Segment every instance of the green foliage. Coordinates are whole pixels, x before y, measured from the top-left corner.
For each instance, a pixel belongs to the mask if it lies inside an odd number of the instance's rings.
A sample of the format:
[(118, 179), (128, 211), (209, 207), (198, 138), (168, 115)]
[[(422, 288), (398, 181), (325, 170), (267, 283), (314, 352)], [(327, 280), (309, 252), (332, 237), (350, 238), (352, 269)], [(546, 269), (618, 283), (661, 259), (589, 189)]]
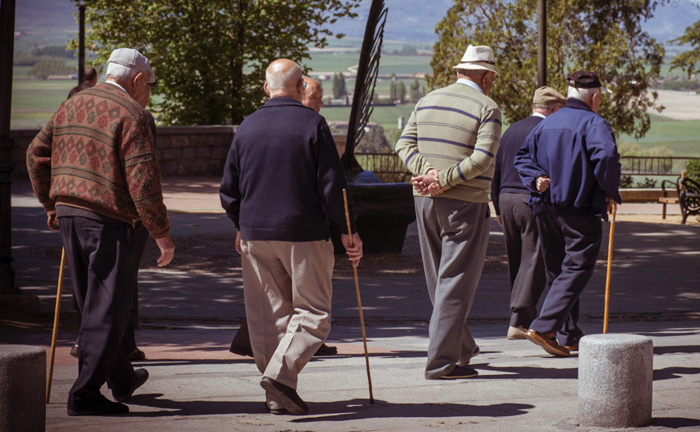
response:
[(639, 144), (635, 143), (622, 143), (618, 145), (618, 151), (621, 156), (654, 156), (658, 157), (669, 156), (673, 156), (674, 152), (666, 147), (664, 146), (659, 146), (651, 148), (642, 148)]
[[(647, 91), (650, 82), (659, 76), (664, 54), (663, 46), (641, 29), (641, 24), (652, 16), (655, 7), (667, 0), (548, 0), (547, 5), (547, 66), (548, 85), (566, 94), (567, 83), (565, 78), (568, 73), (583, 69), (597, 72), (604, 84), (609, 85), (614, 94), (604, 97), (599, 113), (610, 123), (616, 135), (627, 133), (641, 138), (649, 128), (650, 120), (646, 110), (663, 108), (656, 105), (657, 93)], [(497, 69), (500, 73), (489, 96), (497, 102), (508, 122), (513, 123), (531, 114), (532, 96), (537, 86), (537, 0), (455, 0), (455, 4), (436, 28), (439, 40), (434, 47), (435, 54), (432, 59), (433, 76), (428, 78), (428, 85), (433, 89), (451, 84), (456, 78), (453, 66), (458, 63), (468, 44), (489, 46), (494, 50)]]
[(414, 77), (414, 79), (410, 87), (409, 98), (411, 103), (417, 103), (420, 98), (420, 85), (417, 77)]
[(401, 104), (405, 102), (406, 94), (406, 87), (403, 81), (399, 81), (396, 90), (397, 99), (398, 103), (402, 103)]
[[(305, 59), (310, 59), (308, 46), (325, 47), (328, 37), (335, 36), (327, 27), (342, 17), (355, 17), (354, 9), (359, 6), (359, 0), (207, 0), (92, 0), (86, 3), (86, 20), (90, 30), (87, 35), (87, 47), (98, 55), (92, 65), (105, 64), (112, 50), (118, 47), (134, 47), (148, 57), (160, 84), (154, 88), (154, 94), (164, 96), (161, 103), (151, 103), (159, 110), (163, 123), (180, 125), (238, 123), (262, 104), (266, 96), (263, 90), (266, 67), (277, 58), (288, 58), (301, 63)], [(74, 39), (71, 49), (77, 45)]]
[(691, 26), (686, 28), (684, 35), (669, 42), (669, 44), (675, 44), (679, 45), (690, 44), (693, 48), (676, 56), (671, 63), (671, 70), (678, 68), (686, 72), (689, 78), (695, 73), (700, 72), (700, 20)]
[(73, 67), (66, 66), (64, 63), (52, 61), (44, 61), (35, 63), (29, 73), (29, 75), (33, 75), (38, 79), (46, 80), (48, 76), (55, 75), (62, 75), (77, 74), (77, 68)]
[(347, 92), (346, 87), (345, 76), (340, 72), (338, 72), (333, 75), (332, 88), (333, 86), (333, 95), (334, 99), (339, 99), (344, 98)]
[(31, 53), (32, 56), (45, 56), (60, 57), (72, 59), (76, 56), (76, 50), (69, 50), (64, 46), (46, 46), (48, 47), (34, 49)]
[(622, 175), (620, 179), (620, 188), (631, 188), (633, 184), (633, 179), (631, 175)]
[(691, 178), (691, 179), (697, 181), (695, 182), (700, 182), (700, 160), (691, 160), (686, 163), (685, 177)]

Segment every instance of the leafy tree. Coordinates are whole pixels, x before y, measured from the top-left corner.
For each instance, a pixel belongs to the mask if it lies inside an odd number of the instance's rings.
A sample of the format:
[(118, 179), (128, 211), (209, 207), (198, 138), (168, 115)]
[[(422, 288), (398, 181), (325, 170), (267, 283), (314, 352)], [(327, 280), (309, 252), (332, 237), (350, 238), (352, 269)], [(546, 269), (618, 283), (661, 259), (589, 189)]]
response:
[(406, 87), (403, 81), (399, 79), (398, 83), (396, 93), (397, 91), (397, 99), (401, 104), (405, 102), (406, 94)]
[(163, 96), (162, 102), (153, 104), (160, 110), (162, 120), (170, 124), (207, 124), (238, 123), (260, 106), (266, 96), (263, 89), (266, 65), (278, 58), (288, 58), (298, 62), (310, 58), (308, 46), (323, 47), (327, 45), (327, 38), (335, 34), (327, 27), (341, 17), (355, 17), (354, 9), (360, 5), (358, 0), (92, 0), (86, 3), (86, 21), (90, 28), (87, 37), (88, 47), (98, 55), (93, 64), (105, 64), (112, 50), (118, 47), (134, 47), (147, 56), (156, 73), (159, 83), (154, 89), (154, 94)]
[(46, 80), (48, 76), (55, 75), (62, 75), (77, 74), (77, 68), (67, 66), (63, 63), (54, 61), (42, 61), (34, 64), (28, 74), (34, 76), (38, 79)]
[(396, 77), (395, 73), (392, 72), (391, 76), (390, 77), (390, 89), (389, 94), (390, 92), (390, 103), (394, 103), (395, 102), (397, 98)]
[(345, 76), (340, 72), (336, 72), (333, 77), (333, 95), (334, 99), (339, 99), (344, 98), (347, 92), (346, 89)]
[(669, 43), (679, 45), (690, 44), (693, 48), (676, 56), (672, 61), (670, 70), (678, 68), (686, 72), (689, 78), (694, 74), (700, 71), (700, 20), (691, 26), (686, 28), (684, 35), (669, 42)]
[(414, 79), (410, 87), (409, 97), (411, 103), (416, 103), (420, 98), (420, 85), (417, 77), (414, 77)]
[[(647, 109), (664, 109), (656, 104), (657, 93), (647, 91), (653, 79), (659, 76), (664, 54), (663, 46), (641, 29), (642, 22), (652, 17), (655, 7), (666, 0), (549, 0), (547, 8), (547, 84), (565, 94), (568, 85), (565, 77), (571, 72), (582, 69), (596, 71), (605, 85), (609, 85), (614, 94), (604, 98), (599, 112), (611, 125), (616, 135), (627, 134), (640, 138), (648, 131), (650, 124)], [(468, 44), (491, 46), (494, 51), (497, 69), (500, 73), (490, 95), (499, 105), (507, 120), (512, 123), (531, 114), (532, 95), (537, 87), (537, 0), (455, 0), (455, 5), (448, 10), (447, 15), (435, 28), (439, 37), (431, 63), (434, 75), (428, 78), (428, 84), (432, 89), (447, 85), (455, 81), (454, 65), (458, 63)]]

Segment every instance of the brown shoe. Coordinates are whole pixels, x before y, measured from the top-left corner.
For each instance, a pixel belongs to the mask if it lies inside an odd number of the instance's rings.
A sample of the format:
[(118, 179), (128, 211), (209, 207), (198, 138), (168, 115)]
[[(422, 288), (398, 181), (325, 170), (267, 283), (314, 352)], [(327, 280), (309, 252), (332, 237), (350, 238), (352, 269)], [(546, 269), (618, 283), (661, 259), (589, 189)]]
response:
[(555, 356), (567, 357), (571, 354), (568, 349), (560, 345), (557, 341), (555, 332), (543, 333), (538, 332), (530, 328), (525, 334), (525, 337), (532, 342), (542, 347), (546, 352)]
[(567, 346), (564, 347), (569, 350), (571, 352), (578, 352), (579, 350), (579, 345), (577, 342), (575, 345)]

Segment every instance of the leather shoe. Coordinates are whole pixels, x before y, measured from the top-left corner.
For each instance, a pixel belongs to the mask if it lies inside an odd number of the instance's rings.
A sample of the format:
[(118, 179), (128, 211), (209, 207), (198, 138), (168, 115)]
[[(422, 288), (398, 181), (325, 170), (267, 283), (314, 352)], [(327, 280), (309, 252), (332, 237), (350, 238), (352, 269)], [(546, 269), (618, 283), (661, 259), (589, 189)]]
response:
[(260, 384), (267, 392), (280, 401), (286, 411), (291, 414), (300, 415), (308, 414), (308, 405), (300, 398), (295, 389), (294, 389), (268, 377), (263, 377)]
[(338, 351), (337, 352), (337, 347), (333, 346), (329, 346), (324, 343), (318, 348), (318, 349), (314, 355), (315, 356), (321, 356), (336, 355)]
[(461, 379), (470, 378), (478, 376), (478, 372), (473, 368), (461, 366), (457, 366), (454, 370), (438, 379)]
[(570, 353), (568, 349), (560, 345), (557, 341), (555, 332), (543, 333), (538, 332), (530, 328), (525, 334), (527, 339), (543, 348), (546, 352), (555, 356), (566, 357), (570, 356)]
[(577, 342), (576, 344), (568, 346), (565, 346), (565, 348), (571, 352), (578, 352), (579, 350), (579, 345)]
[(525, 328), (518, 326), (517, 327), (513, 326), (509, 326), (509, 328), (507, 334), (507, 339), (509, 340), (513, 340), (526, 339), (526, 338), (525, 334), (527, 330)]
[(143, 385), (147, 380), (149, 376), (148, 371), (144, 369), (138, 369), (134, 371), (134, 375), (130, 381), (130, 382), (121, 387), (112, 390), (112, 394), (115, 400), (119, 402), (125, 402), (133, 395), (134, 391)]
[(76, 358), (79, 358), (79, 346), (76, 342), (76, 344), (74, 344), (70, 351), (70, 355)]
[(137, 348), (126, 357), (131, 361), (141, 361), (146, 360), (146, 358), (145, 353), (141, 350)]
[(253, 357), (252, 348), (248, 347), (232, 342), (229, 351), (235, 354), (237, 354), (243, 356)]
[(67, 406), (67, 414), (70, 416), (105, 416), (127, 414), (129, 411), (129, 407), (120, 403), (112, 402), (100, 394), (100, 398), (89, 403), (85, 403), (78, 406)]

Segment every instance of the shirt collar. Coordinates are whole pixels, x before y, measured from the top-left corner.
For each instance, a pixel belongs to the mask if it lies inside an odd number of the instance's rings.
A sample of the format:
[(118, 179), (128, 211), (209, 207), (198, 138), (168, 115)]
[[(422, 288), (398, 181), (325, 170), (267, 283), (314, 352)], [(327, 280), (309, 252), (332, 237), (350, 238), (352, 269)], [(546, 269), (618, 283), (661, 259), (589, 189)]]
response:
[(456, 82), (468, 86), (477, 90), (481, 93), (483, 94), (483, 90), (481, 89), (479, 85), (472, 81), (462, 78), (458, 79)]
[(117, 82), (111, 81), (106, 81), (106, 83), (111, 84), (118, 87), (119, 88), (130, 98), (130, 96), (128, 92), (119, 84)]
[(539, 117), (544, 119), (545, 118), (547, 117), (545, 115), (541, 113), (535, 112), (534, 114), (533, 112), (531, 116)]
[(565, 107), (579, 109), (581, 109), (593, 112), (593, 110), (584, 102), (578, 99), (572, 98), (568, 98)]

